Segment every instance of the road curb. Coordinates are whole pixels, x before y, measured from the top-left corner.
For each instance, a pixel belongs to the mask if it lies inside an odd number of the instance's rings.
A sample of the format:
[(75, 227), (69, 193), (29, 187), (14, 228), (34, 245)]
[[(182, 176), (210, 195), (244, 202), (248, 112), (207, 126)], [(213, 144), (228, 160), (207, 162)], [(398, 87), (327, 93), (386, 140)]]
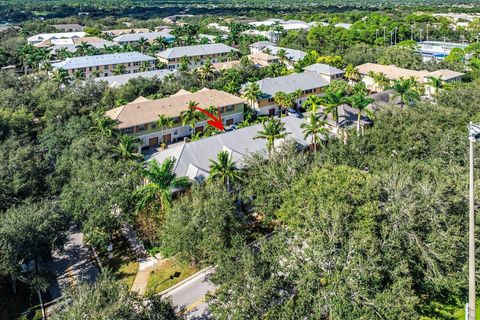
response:
[(208, 267), (203, 269), (194, 274), (187, 278), (174, 285), (167, 289), (157, 294), (163, 297), (179, 287), (190, 281), (203, 274), (205, 274), (214, 270), (215, 268), (215, 266), (210, 266)]

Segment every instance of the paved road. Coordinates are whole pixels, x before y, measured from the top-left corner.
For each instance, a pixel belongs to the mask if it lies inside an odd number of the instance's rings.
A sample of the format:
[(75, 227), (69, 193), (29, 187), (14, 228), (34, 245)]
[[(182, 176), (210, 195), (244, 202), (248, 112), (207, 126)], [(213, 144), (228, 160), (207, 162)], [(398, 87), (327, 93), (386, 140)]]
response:
[(202, 272), (183, 284), (175, 288), (163, 296), (169, 298), (179, 311), (182, 310), (187, 317), (187, 319), (193, 319), (197, 320), (204, 319), (211, 319), (210, 315), (208, 311), (208, 307), (204, 300), (205, 295), (209, 292), (215, 289), (215, 285), (211, 282), (209, 280), (210, 275), (214, 272), (214, 269), (209, 269), (203, 272)]
[(90, 250), (83, 242), (83, 234), (77, 230), (71, 229), (68, 239), (62, 251), (55, 252), (53, 256), (54, 259), (52, 267), (56, 277), (56, 279), (51, 283), (45, 298), (47, 302), (55, 300), (62, 297), (62, 296), (68, 288), (77, 286), (79, 282), (87, 281), (91, 283), (95, 281), (99, 273), (98, 267)]

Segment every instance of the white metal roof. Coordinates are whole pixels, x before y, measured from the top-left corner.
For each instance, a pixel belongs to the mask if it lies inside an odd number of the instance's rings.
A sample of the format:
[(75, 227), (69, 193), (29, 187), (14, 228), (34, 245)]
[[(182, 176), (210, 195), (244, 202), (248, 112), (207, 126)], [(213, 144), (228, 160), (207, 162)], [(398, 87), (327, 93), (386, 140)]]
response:
[(81, 68), (97, 66), (108, 65), (123, 63), (134, 62), (153, 61), (157, 60), (155, 58), (138, 52), (130, 52), (126, 53), (120, 53), (100, 55), (69, 58), (61, 62), (51, 64), (53, 68), (64, 69)]

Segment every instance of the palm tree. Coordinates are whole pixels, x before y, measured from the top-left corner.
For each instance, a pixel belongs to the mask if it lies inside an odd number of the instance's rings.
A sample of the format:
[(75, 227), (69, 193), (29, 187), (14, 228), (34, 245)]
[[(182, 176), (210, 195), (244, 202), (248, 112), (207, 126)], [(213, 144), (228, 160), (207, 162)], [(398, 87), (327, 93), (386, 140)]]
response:
[(162, 114), (163, 115), (159, 115), (159, 117), (157, 121), (157, 125), (161, 127), (162, 133), (165, 129), (165, 127), (173, 127), (174, 123), (173, 119), (167, 116)]
[(282, 48), (283, 49), (278, 50), (278, 53), (277, 51), (276, 56), (278, 56), (282, 62), (285, 62), (287, 59), (287, 54), (286, 50)]
[(263, 53), (268, 54), (270, 55), (272, 52), (272, 50), (271, 49), (267, 47), (268, 48), (263, 49), (262, 51)]
[(443, 82), (441, 78), (442, 77), (428, 77), (427, 80), (427, 85), (434, 90), (433, 95), (433, 96), (437, 96), (438, 92), (443, 88)]
[(394, 81), (392, 86), (390, 88), (396, 92), (394, 97), (400, 97), (400, 102), (402, 109), (406, 102), (411, 105), (420, 100), (420, 95), (418, 91), (419, 85), (417, 81), (411, 78), (406, 79), (402, 78)]
[(256, 101), (260, 98), (262, 94), (261, 90), (259, 86), (256, 82), (252, 82), (246, 86), (243, 94), (244, 96), (250, 104), (250, 105), (253, 109)]
[(81, 70), (76, 70), (73, 75), (74, 79), (79, 80), (84, 80), (85, 78), (85, 73)]
[(215, 74), (215, 70), (210, 60), (207, 60), (203, 66), (199, 69), (199, 74), (201, 79), (203, 84), (206, 81), (208, 81), (214, 78)]
[(217, 161), (210, 159), (211, 164), (210, 167), (210, 174), (209, 179), (214, 180), (220, 180), (226, 187), (229, 192), (231, 189), (231, 183), (237, 180), (241, 180), (240, 175), (238, 170), (228, 151), (224, 150), (219, 152), (217, 156)]
[(373, 119), (373, 112), (367, 108), (370, 104), (374, 102), (374, 99), (366, 95), (358, 94), (357, 94), (348, 98), (348, 99), (347, 103), (353, 108), (357, 110), (358, 110), (357, 127), (357, 134), (360, 134), (360, 124), (362, 112), (364, 112), (369, 119)]
[(303, 129), (304, 139), (307, 139), (310, 135), (313, 147), (313, 150), (316, 152), (320, 134), (328, 135), (328, 130), (326, 129), (327, 121), (323, 120), (321, 116), (311, 112), (308, 122), (302, 124), (299, 126)]
[(294, 105), (294, 101), (293, 96), (294, 95), (285, 93), (285, 92), (280, 91), (276, 93), (275, 92), (274, 99), (275, 103), (277, 103), (282, 110), (283, 111), (293, 107)]
[(238, 51), (230, 50), (232, 51), (228, 52), (227, 57), (227, 61), (233, 61), (237, 60), (239, 55)]
[(93, 130), (108, 138), (113, 137), (114, 135), (114, 128), (116, 124), (116, 121), (100, 113), (95, 113), (92, 118), (94, 125)]
[(55, 69), (52, 73), (52, 79), (55, 81), (59, 83), (65, 83), (68, 75), (67, 71), (64, 69)]
[(316, 113), (318, 108), (320, 107), (322, 102), (321, 98), (315, 95), (309, 95), (306, 100), (303, 104), (303, 106), (313, 113)]
[(168, 42), (165, 37), (159, 36), (153, 40), (154, 44), (158, 45), (161, 50), (165, 50), (165, 49), (168, 44)]
[(118, 140), (118, 145), (115, 150), (119, 157), (124, 160), (129, 161), (143, 160), (143, 155), (137, 152), (140, 145), (141, 145), (141, 141), (137, 137), (133, 137), (128, 135), (122, 135)]
[(126, 68), (124, 64), (117, 64), (113, 70), (113, 75), (121, 75), (125, 73)]
[(195, 109), (198, 105), (198, 102), (194, 101), (189, 101), (188, 104), (188, 108), (185, 112), (184, 110), (181, 114), (181, 117), (182, 125), (186, 125), (186, 124), (190, 125), (194, 130), (195, 128), (196, 123), (202, 119), (202, 114)]
[(149, 44), (147, 39), (143, 37), (140, 37), (138, 41), (137, 40), (138, 45), (140, 48), (140, 52), (143, 53), (144, 53), (145, 49), (148, 45)]
[(343, 90), (339, 90), (333, 91), (327, 89), (325, 92), (325, 96), (321, 97), (321, 102), (324, 107), (325, 107), (324, 112), (326, 114), (332, 114), (332, 117), (335, 122), (337, 128), (339, 123), (338, 124), (339, 119), (338, 114), (338, 106), (339, 106), (345, 102), (345, 93)]
[(351, 82), (360, 80), (360, 74), (357, 68), (356, 68), (351, 64), (349, 64), (345, 69), (345, 77), (351, 81)]
[(89, 48), (91, 48), (91, 45), (89, 43), (85, 42), (82, 41), (79, 45), (76, 46), (76, 50), (75, 54), (79, 56), (85, 56), (87, 53)]
[(287, 135), (284, 123), (278, 118), (270, 118), (266, 121), (262, 122), (262, 128), (264, 129), (258, 132), (254, 139), (263, 139), (267, 140), (267, 147), (269, 158), (274, 151), (274, 146), (275, 140), (284, 138)]
[(377, 72), (370, 71), (368, 74), (373, 80), (377, 86), (381, 88), (381, 90), (383, 90), (388, 87), (389, 87), (390, 83), (390, 81), (386, 76), (384, 73), (380, 72), (376, 73)]
[(137, 206), (140, 210), (153, 203), (154, 201), (158, 203), (163, 210), (170, 206), (172, 199), (172, 193), (177, 189), (182, 189), (188, 187), (190, 184), (187, 177), (177, 177), (174, 170), (176, 160), (173, 158), (168, 158), (160, 165), (154, 160), (150, 161), (147, 166), (142, 172), (144, 177), (148, 182), (134, 192), (134, 195), (140, 197)]
[(62, 47), (55, 51), (55, 56), (60, 60), (65, 60), (67, 58), (72, 56), (71, 52), (70, 52), (66, 49), (68, 48)]

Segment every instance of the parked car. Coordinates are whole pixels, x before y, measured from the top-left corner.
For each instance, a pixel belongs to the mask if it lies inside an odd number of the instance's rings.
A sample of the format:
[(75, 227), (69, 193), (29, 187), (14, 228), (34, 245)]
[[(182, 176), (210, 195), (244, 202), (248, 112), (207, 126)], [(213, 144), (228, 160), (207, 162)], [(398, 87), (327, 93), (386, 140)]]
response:
[(231, 125), (224, 130), (227, 132), (233, 131), (237, 129), (237, 125), (233, 124)]
[(293, 109), (287, 109), (287, 115), (294, 116), (298, 118), (303, 118), (303, 115), (297, 111)]

